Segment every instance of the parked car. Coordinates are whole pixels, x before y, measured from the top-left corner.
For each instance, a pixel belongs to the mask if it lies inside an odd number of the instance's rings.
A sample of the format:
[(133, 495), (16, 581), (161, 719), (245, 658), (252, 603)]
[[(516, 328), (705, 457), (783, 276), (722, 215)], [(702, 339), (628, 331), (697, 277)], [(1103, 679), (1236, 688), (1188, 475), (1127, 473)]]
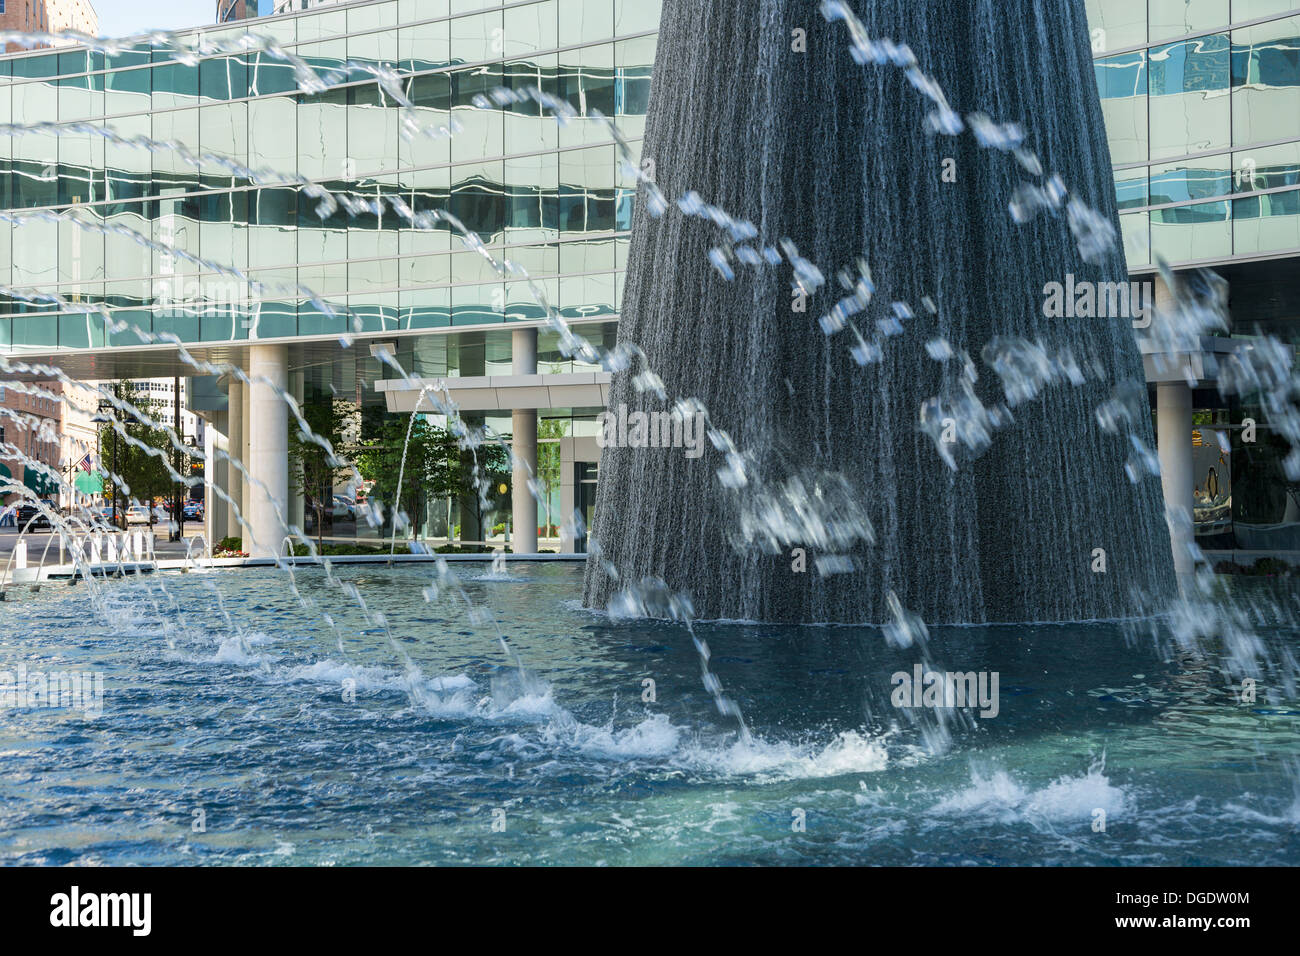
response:
[(199, 501), (186, 501), (182, 511), (183, 515), (186, 520), (202, 520), (204, 513), (203, 505)]
[[(52, 527), (47, 515), (32, 502), (26, 501), (18, 506), (16, 514), (16, 525), (19, 530), (49, 529)], [(41, 503), (51, 512), (58, 513), (58, 509), (56, 503), (48, 499), (43, 499)]]
[(126, 522), (128, 526), (141, 524), (146, 525), (150, 524), (152, 515), (150, 510), (147, 506), (141, 505), (133, 505), (126, 511)]
[(356, 507), (355, 503), (344, 497), (336, 494), (333, 498), (332, 515), (335, 520), (343, 520), (356, 521)]
[[(98, 505), (81, 510), (79, 516), (86, 525), (93, 529), (102, 529), (107, 526), (111, 526), (113, 522), (113, 509), (111, 505)], [(123, 513), (119, 508), (119, 519)]]

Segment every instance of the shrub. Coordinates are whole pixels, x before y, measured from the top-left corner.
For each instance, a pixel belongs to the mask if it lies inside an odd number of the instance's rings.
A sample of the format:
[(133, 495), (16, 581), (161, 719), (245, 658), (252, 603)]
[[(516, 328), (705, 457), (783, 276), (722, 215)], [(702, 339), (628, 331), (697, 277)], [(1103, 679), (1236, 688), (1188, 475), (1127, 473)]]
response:
[(1268, 557), (1257, 559), (1250, 572), (1257, 575), (1290, 575), (1294, 569), (1288, 562), (1277, 558)]

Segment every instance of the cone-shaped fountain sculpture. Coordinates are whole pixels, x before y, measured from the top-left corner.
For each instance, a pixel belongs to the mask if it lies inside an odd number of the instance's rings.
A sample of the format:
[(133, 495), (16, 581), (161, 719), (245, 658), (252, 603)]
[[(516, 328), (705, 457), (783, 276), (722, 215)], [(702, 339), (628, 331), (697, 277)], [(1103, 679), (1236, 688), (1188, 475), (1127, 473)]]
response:
[[(828, 279), (799, 312), (788, 254), (779, 265), (736, 264), (730, 282), (708, 257), (726, 241), (713, 224), (675, 212), (654, 219), (640, 207), (633, 230), (620, 337), (641, 347), (671, 397), (696, 396), (750, 459), (745, 488), (727, 489), (716, 476), (723, 457), (712, 448), (699, 460), (671, 448), (605, 447), (593, 533), (609, 563), (589, 561), (585, 593), (587, 604), (601, 607), (628, 582), (655, 575), (692, 596), (698, 616), (766, 620), (881, 622), (888, 618), (888, 592), (930, 622), (1075, 620), (1124, 616), (1174, 587), (1170, 548), (1158, 478), (1125, 474), (1132, 448), (1152, 445), (1150, 414), (1134, 404), (1128, 427), (1116, 435), (1099, 427), (1096, 410), (1122, 388), (1141, 397), (1142, 368), (1130, 317), (1046, 317), (1047, 283), (1127, 282), (1122, 247), (1083, 256), (1063, 205), (1019, 223), (1008, 212), (1017, 188), (1059, 180), (1119, 233), (1113, 185), (1082, 0), (857, 0), (853, 5), (870, 35), (905, 42), (966, 124), (961, 135), (926, 127), (935, 108), (897, 64), (855, 63), (844, 23), (826, 23), (815, 3), (790, 0), (666, 0), (643, 153), (670, 203), (689, 190), (758, 227), (754, 248), (775, 247), (786, 236)], [(854, 354), (852, 328), (825, 335), (817, 320), (846, 294), (834, 276), (865, 258), (876, 286), (870, 306), (853, 320), (871, 347)], [(824, 548), (788, 529), (846, 519), (838, 495), (869, 516), (875, 538)], [(1040, 165), (973, 134), (970, 121), (976, 112), (1020, 124)], [(1035, 344), (1008, 378), (1039, 393), (1017, 403), (992, 365), (995, 340)], [(609, 407), (664, 411), (667, 405), (618, 374)], [(746, 546), (747, 519), (786, 527), (778, 547)], [(956, 440), (944, 462), (944, 440), (975, 435), (982, 424), (995, 428), (991, 445)], [(929, 411), (932, 434), (922, 429), (922, 407), (934, 396), (945, 400)], [(914, 315), (892, 324), (894, 302), (910, 303)], [(960, 404), (972, 368), (977, 404)], [(1079, 368), (1038, 367), (1068, 353)]]

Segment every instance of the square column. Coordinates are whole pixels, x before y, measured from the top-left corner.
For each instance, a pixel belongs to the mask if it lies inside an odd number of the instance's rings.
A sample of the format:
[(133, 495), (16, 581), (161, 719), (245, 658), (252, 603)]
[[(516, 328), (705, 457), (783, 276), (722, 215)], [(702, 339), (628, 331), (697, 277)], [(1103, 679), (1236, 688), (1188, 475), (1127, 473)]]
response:
[(1194, 481), (1192, 389), (1184, 383), (1159, 383), (1156, 388), (1157, 400), (1157, 441), (1162, 487), (1172, 542), (1175, 572), (1188, 574), (1194, 570), (1193, 552), (1194, 538), (1193, 521)]
[[(288, 518), (288, 525), (298, 528), (301, 532), (305, 530), (305, 502), (301, 474), (301, 467), (299, 463), (289, 477)], [(298, 405), (301, 413), (305, 392), (305, 377), (303, 372), (290, 372), (289, 377), (289, 390)], [(287, 426), (291, 429), (296, 429), (298, 424), (294, 421)]]
[(244, 462), (244, 409), (246, 390), (245, 384), (231, 379), (228, 388), (227, 430), (226, 454), (228, 458), (226, 468), (228, 479), (226, 488), (230, 501), (224, 503), (226, 514), (226, 536), (246, 537), (246, 532), (240, 523), (238, 511), (243, 510), (243, 475), (234, 462)]
[(228, 504), (215, 493), (219, 489), (229, 494), (229, 472), (228, 463), (220, 453), (228, 447), (228, 412), (216, 412), (211, 415), (205, 428), (205, 467), (204, 534), (210, 552), (229, 532), (227, 528)]
[(251, 345), (249, 351), (249, 376), (251, 380), (245, 412), (248, 421), (249, 469), (251, 480), (246, 486), (245, 496), (249, 501), (249, 520), (252, 542), (244, 548), (252, 557), (275, 557), (285, 534), (288, 511), (288, 411), (282, 395), (288, 388), (287, 345)]
[[(518, 554), (537, 554), (537, 528), (538, 512), (537, 501), (528, 484), (536, 475), (538, 461), (537, 454), (538, 410), (530, 408), (512, 410), (512, 551)], [(537, 329), (516, 329), (512, 334), (512, 374), (517, 375), (535, 375), (537, 371)]]
[[(252, 469), (250, 450), (250, 419), (251, 385), (243, 384), (243, 401), (241, 407), (242, 422), (240, 433), (240, 442), (236, 449), (237, 456), (244, 466), (245, 473), (251, 475)], [(247, 478), (241, 482), (240, 509), (246, 523), (250, 519), (253, 486)], [(243, 551), (249, 551), (248, 541), (245, 541)]]

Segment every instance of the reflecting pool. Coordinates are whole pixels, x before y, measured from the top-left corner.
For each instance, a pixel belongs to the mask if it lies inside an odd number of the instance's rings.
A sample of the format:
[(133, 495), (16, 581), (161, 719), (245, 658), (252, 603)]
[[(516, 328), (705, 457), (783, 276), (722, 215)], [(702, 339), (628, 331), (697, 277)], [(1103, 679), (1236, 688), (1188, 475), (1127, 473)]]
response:
[[(754, 740), (745, 744), (701, 681), (701, 661), (684, 627), (668, 622), (616, 622), (580, 607), (580, 565), (512, 565), (506, 575), (463, 563), (449, 571), (465, 589), (426, 600), (430, 566), (334, 569), (372, 609), (369, 617), (317, 568), (296, 573), (300, 604), (282, 571), (250, 570), (150, 577), (107, 583), (93, 612), (84, 585), (52, 585), (0, 605), (0, 670), (9, 694), (0, 713), (0, 862), (36, 864), (1082, 864), (1294, 864), (1300, 861), (1300, 802), (1293, 781), (1300, 761), (1299, 702), (1243, 703), (1211, 654), (1157, 651), (1143, 628), (1113, 624), (932, 628), (928, 645), (937, 667), (998, 673), (998, 716), (908, 711), (891, 704), (892, 674), (911, 671), (916, 655), (890, 645), (876, 628), (696, 624), (711, 650), (710, 669), (742, 710)], [(36, 673), (103, 674), (101, 707), (53, 707), (42, 697), (14, 700), (20, 665), (30, 688)], [(1296, 646), (1296, 628), (1260, 626), (1258, 633), (1275, 656)], [(488, 616), (505, 623), (503, 646)]]

